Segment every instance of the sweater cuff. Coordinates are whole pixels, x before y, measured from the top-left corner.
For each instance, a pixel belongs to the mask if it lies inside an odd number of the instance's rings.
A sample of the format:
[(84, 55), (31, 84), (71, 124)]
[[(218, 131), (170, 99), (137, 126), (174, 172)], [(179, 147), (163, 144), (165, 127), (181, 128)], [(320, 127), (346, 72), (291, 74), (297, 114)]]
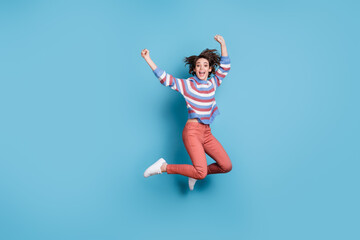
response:
[(229, 64), (230, 63), (230, 59), (229, 56), (221, 56), (220, 63), (225, 64)]
[(165, 70), (163, 70), (158, 67), (153, 71), (153, 72), (157, 78), (160, 78), (164, 71)]

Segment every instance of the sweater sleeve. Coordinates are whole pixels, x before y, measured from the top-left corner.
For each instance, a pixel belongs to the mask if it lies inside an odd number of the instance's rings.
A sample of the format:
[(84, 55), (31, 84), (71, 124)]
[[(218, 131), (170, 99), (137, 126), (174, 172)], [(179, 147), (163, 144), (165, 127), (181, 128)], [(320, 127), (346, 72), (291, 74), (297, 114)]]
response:
[(155, 75), (158, 79), (159, 79), (161, 84), (181, 93), (182, 95), (183, 93), (183, 88), (185, 80), (185, 79), (176, 78), (171, 75), (167, 73), (163, 70), (158, 67), (153, 71)]
[(213, 81), (214, 86), (218, 87), (221, 85), (222, 81), (223, 80), (230, 70), (230, 59), (227, 55), (226, 57), (222, 56), (221, 55), (220, 64), (220, 65), (214, 76), (210, 79)]

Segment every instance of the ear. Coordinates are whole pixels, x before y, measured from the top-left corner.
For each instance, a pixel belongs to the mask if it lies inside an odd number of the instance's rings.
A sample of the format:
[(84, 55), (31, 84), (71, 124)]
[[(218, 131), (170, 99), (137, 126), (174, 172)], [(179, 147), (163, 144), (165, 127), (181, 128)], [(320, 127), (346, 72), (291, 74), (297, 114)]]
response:
[(212, 70), (212, 67), (209, 68), (209, 74)]

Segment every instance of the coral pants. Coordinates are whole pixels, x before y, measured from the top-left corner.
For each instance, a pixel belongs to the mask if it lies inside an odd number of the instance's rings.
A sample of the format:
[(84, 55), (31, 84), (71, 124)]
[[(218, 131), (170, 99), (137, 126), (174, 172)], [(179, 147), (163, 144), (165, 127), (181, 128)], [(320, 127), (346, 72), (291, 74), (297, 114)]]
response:
[[(187, 122), (183, 130), (182, 136), (185, 147), (192, 161), (193, 165), (185, 164), (167, 164), (167, 174), (179, 174), (197, 179), (201, 179), (206, 178), (207, 174), (224, 173), (231, 171), (232, 167), (231, 160), (222, 146), (218, 141), (212, 134), (209, 124), (204, 124), (197, 122)], [(209, 155), (209, 156), (217, 162), (212, 164), (207, 165), (206, 157), (205, 153)]]

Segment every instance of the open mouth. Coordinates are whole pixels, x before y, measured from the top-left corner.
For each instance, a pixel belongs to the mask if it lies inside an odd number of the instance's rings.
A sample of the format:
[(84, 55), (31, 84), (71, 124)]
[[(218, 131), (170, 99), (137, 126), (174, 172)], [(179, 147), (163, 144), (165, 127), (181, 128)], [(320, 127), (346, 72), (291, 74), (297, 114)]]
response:
[(206, 76), (205, 75), (205, 72), (199, 72), (199, 76), (202, 77)]

